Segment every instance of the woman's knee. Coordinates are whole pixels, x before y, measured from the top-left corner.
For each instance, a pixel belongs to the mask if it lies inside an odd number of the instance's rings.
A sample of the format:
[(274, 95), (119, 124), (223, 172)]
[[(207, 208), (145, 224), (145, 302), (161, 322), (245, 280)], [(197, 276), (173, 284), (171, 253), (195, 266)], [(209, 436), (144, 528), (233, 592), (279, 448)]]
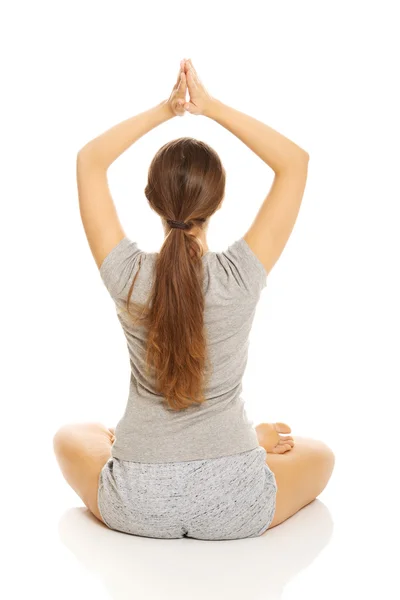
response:
[(288, 482), (290, 486), (299, 487), (299, 489), (306, 491), (308, 496), (315, 497), (319, 495), (326, 486), (332, 474), (335, 462), (335, 456), (333, 451), (326, 443), (316, 439), (297, 436), (293, 436), (294, 442), (294, 447), (287, 453), (280, 455), (268, 455), (268, 462), (272, 470), (277, 470), (278, 482)]
[(318, 439), (306, 438), (298, 438), (294, 437), (295, 447), (297, 441), (300, 449), (303, 448), (305, 454), (307, 454), (307, 461), (310, 472), (314, 477), (317, 487), (317, 495), (319, 495), (326, 486), (333, 472), (335, 461), (335, 456), (333, 450), (324, 442)]
[(294, 448), (300, 453), (316, 459), (325, 464), (333, 468), (335, 461), (335, 456), (333, 450), (324, 442), (318, 439), (294, 436), (293, 437), (295, 443)]
[(98, 422), (88, 422), (86, 423), (69, 423), (62, 426), (57, 430), (53, 437), (53, 447), (56, 454), (62, 453), (65, 454), (76, 454), (92, 435), (104, 434), (104, 437), (110, 437), (110, 433), (104, 425)]
[(60, 427), (56, 432), (53, 437), (53, 448), (55, 453), (57, 457), (64, 456), (71, 456), (76, 453), (77, 445), (76, 427), (72, 424), (68, 424)]
[(322, 441), (316, 439), (293, 436), (295, 444), (291, 450), (284, 454), (273, 454), (267, 455), (267, 462), (275, 476), (277, 484), (277, 502), (275, 515), (270, 528), (282, 522), (311, 502), (321, 493), (328, 483), (333, 470), (335, 459), (332, 449)]
[(325, 442), (320, 442), (321, 446), (319, 453), (320, 458), (323, 472), (323, 476), (325, 477), (326, 481), (324, 487), (330, 478), (332, 474), (334, 468), (335, 462), (335, 456), (333, 451)]

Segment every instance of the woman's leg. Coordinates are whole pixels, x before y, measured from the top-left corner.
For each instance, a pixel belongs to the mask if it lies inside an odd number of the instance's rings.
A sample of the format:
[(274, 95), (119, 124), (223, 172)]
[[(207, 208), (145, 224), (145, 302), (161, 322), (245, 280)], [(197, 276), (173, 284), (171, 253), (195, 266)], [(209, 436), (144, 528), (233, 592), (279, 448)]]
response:
[[(335, 460), (332, 450), (324, 443), (315, 439), (279, 435), (279, 441), (276, 447), (277, 453), (271, 452), (271, 443), (275, 446), (276, 440), (271, 441), (269, 432), (264, 424), (257, 428), (260, 445), (266, 444), (267, 455), (266, 462), (275, 475), (277, 486), (276, 510), (270, 528), (280, 524), (316, 498), (326, 486), (332, 473)], [(102, 522), (97, 502), (98, 486), (100, 471), (111, 456), (111, 447), (114, 440), (114, 429), (106, 427), (100, 423), (66, 424), (56, 432), (53, 441), (55, 454), (63, 475), (66, 480), (80, 497), (89, 510)], [(289, 440), (294, 440), (294, 447)]]
[(101, 470), (111, 456), (111, 447), (114, 440), (114, 428), (107, 428), (100, 423), (75, 423), (62, 426), (56, 433), (53, 439), (54, 452), (64, 477), (69, 484), (80, 497), (89, 510), (103, 523), (97, 503), (98, 483)]
[(269, 528), (274, 527), (287, 519), (311, 502), (324, 490), (331, 476), (335, 462), (334, 453), (326, 444), (318, 440), (294, 436), (294, 446), (288, 451), (282, 454), (267, 453), (266, 461), (269, 467), (274, 473), (277, 485), (276, 509), (273, 520)]

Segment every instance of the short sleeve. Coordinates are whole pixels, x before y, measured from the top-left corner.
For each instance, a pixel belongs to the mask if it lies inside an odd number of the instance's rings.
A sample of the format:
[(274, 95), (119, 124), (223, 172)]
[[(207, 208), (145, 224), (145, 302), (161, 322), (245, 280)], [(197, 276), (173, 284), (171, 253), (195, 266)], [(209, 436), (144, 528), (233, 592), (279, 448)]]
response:
[(222, 253), (227, 262), (231, 274), (235, 279), (238, 285), (251, 295), (258, 297), (261, 292), (266, 285), (267, 281), (267, 271), (259, 259), (252, 250), (243, 237), (241, 237), (232, 244)]
[(128, 292), (134, 276), (145, 253), (138, 247), (137, 243), (125, 236), (109, 253), (103, 261), (99, 270), (103, 283), (114, 300), (126, 300)]

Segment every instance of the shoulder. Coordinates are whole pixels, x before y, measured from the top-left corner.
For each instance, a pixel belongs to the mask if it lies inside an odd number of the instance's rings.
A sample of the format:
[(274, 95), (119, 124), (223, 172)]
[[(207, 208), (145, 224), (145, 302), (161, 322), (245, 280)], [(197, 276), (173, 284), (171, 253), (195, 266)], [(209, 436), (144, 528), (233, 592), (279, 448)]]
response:
[(247, 293), (258, 295), (266, 285), (267, 279), (267, 273), (262, 263), (254, 253), (243, 237), (241, 237), (232, 243), (223, 251), (213, 253), (216, 259), (214, 262), (226, 284), (232, 283), (234, 287), (239, 288)]
[(146, 252), (139, 247), (137, 242), (126, 236), (115, 245), (102, 262), (99, 268), (100, 275), (106, 287), (111, 295), (114, 299), (123, 297), (128, 287), (131, 283), (134, 275), (141, 266), (151, 254)]

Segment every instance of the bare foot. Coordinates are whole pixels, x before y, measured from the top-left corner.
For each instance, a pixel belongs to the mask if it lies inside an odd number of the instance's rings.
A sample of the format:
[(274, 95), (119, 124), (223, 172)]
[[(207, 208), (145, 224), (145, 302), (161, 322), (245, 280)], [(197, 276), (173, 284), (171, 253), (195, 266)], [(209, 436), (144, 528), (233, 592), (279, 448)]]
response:
[(263, 446), (268, 453), (282, 454), (291, 450), (294, 445), (294, 441), (292, 437), (288, 435), (284, 436), (280, 434), (285, 433), (291, 433), (291, 428), (285, 423), (277, 422), (279, 423), (262, 423), (255, 427), (260, 446)]
[(109, 427), (111, 428), (108, 428), (111, 433), (111, 443), (114, 443), (115, 439), (115, 428), (113, 427)]

